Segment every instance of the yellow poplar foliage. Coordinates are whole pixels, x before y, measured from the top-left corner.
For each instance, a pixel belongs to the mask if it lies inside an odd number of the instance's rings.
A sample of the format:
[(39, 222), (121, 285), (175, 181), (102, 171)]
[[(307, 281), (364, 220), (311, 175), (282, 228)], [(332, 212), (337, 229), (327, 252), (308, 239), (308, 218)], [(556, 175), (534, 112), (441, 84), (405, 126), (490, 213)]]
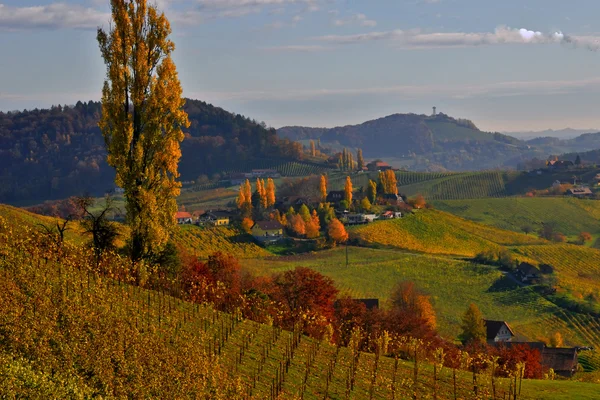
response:
[(246, 200), (244, 186), (242, 185), (240, 185), (238, 197), (237, 196), (236, 202), (238, 209), (242, 209), (246, 203)]
[(260, 205), (262, 209), (266, 209), (267, 207), (267, 194), (266, 192), (264, 180), (257, 178), (256, 183), (256, 191), (258, 192), (260, 201)]
[(392, 170), (386, 170), (384, 174), (386, 179), (385, 180), (387, 185), (386, 192), (384, 193), (391, 194), (398, 194), (397, 180), (395, 172)]
[(348, 234), (343, 224), (337, 219), (333, 219), (328, 226), (328, 233), (329, 237), (337, 243), (341, 243), (345, 242), (348, 238)]
[(345, 200), (348, 202), (349, 206), (352, 202), (353, 195), (352, 190), (352, 182), (350, 176), (347, 176), (344, 189), (345, 193)]
[(312, 157), (315, 157), (316, 155), (316, 149), (314, 140), (311, 140), (310, 143), (310, 153)]
[(275, 189), (275, 185), (273, 180), (274, 179), (268, 178), (267, 182), (266, 189), (267, 207), (273, 207), (275, 204), (276, 200)]
[(416, 299), (416, 303), (415, 305), (418, 316), (425, 321), (426, 324), (430, 329), (435, 330), (436, 328), (436, 316), (435, 311), (430, 301), (428, 296), (423, 295), (419, 295)]
[(320, 192), (322, 201), (325, 202), (327, 197), (327, 180), (325, 176), (326, 175), (321, 175), (320, 180)]
[(363, 169), (365, 166), (362, 149), (359, 148), (357, 151), (357, 166), (359, 170), (363, 170)]
[(244, 195), (246, 202), (246, 204), (250, 205), (250, 209), (251, 208), (251, 204), (252, 192), (251, 185), (248, 179), (245, 181), (244, 188)]
[(296, 214), (291, 216), (288, 220), (288, 226), (296, 235), (301, 236), (306, 234), (306, 225), (303, 219), (299, 214)]
[(102, 115), (99, 125), (105, 140), (108, 154), (107, 163), (116, 169), (116, 184), (125, 190), (127, 218), (131, 229), (131, 255), (133, 260), (139, 260), (162, 249), (176, 226), (174, 215), (177, 210), (175, 198), (179, 195), (181, 184), (175, 180), (179, 177), (178, 163), (181, 156), (180, 143), (184, 138), (182, 128), (190, 126), (187, 115), (183, 110), (182, 90), (171, 54), (175, 47), (169, 37), (171, 30), (168, 20), (155, 6), (147, 6), (146, 0), (120, 1), (113, 0), (111, 4), (113, 22), (108, 32), (98, 28), (97, 38), (103, 59), (108, 69), (102, 92)]
[(316, 238), (320, 236), (320, 222), (316, 210), (313, 210), (309, 221), (305, 223), (306, 237), (310, 239)]

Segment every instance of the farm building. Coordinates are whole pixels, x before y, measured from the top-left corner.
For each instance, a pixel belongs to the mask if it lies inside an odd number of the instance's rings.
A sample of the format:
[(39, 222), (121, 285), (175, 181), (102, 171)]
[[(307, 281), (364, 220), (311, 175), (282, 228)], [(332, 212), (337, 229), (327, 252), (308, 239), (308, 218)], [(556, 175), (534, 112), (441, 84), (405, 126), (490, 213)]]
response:
[(201, 215), (199, 219), (199, 223), (204, 224), (211, 224), (217, 226), (228, 226), (230, 223), (230, 218), (231, 214), (226, 211), (209, 211)]
[(494, 343), (495, 347), (504, 346), (509, 349), (514, 346), (525, 346), (532, 350), (536, 350), (539, 352), (541, 365), (544, 371), (547, 371), (552, 368), (556, 374), (567, 377), (573, 376), (577, 370), (578, 362), (578, 355), (577, 348), (554, 348), (548, 347), (542, 342), (500, 342)]
[(279, 241), (283, 238), (283, 226), (277, 221), (258, 221), (252, 226), (251, 231), (252, 235), (259, 243), (266, 244), (275, 243)]
[(403, 204), (404, 202), (403, 198), (400, 195), (396, 194), (385, 194), (381, 196), (381, 199), (380, 203), (387, 205), (398, 206)]
[(402, 218), (402, 214), (401, 212), (387, 211), (382, 214), (381, 215), (381, 219), (389, 219)]
[(515, 335), (509, 325), (504, 321), (483, 320), (485, 324), (486, 330), (486, 337), (488, 344), (492, 344), (502, 342), (510, 342)]
[(574, 166), (574, 162), (567, 160), (562, 160), (558, 161), (548, 161), (547, 164), (548, 168), (554, 170), (563, 169), (567, 169)]
[(517, 268), (515, 272), (516, 276), (524, 283), (532, 283), (539, 279), (541, 274), (540, 270), (531, 264), (524, 262), (522, 262)]
[(384, 171), (392, 169), (392, 168), (388, 163), (380, 161), (374, 161), (366, 165), (369, 171)]
[(327, 196), (326, 200), (327, 202), (336, 204), (345, 199), (345, 191), (341, 190), (343, 191), (330, 191)]
[(591, 191), (589, 187), (577, 187), (579, 188), (574, 188), (567, 190), (567, 195), (575, 197), (580, 198), (590, 197), (593, 196), (593, 192)]
[[(371, 298), (367, 299), (350, 299), (356, 303), (363, 304), (367, 310), (371, 311), (379, 308), (379, 299), (375, 298)], [(340, 301), (336, 300), (334, 304), (335, 309), (340, 307)]]
[(178, 224), (192, 224), (193, 222), (193, 216), (189, 212), (181, 211), (180, 211), (175, 214), (175, 220), (176, 218)]

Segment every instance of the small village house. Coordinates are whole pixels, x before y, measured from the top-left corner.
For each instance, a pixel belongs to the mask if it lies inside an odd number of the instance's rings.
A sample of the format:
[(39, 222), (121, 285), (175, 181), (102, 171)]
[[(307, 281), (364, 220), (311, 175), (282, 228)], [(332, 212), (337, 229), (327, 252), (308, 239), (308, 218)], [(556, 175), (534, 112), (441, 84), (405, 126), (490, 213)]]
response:
[(522, 282), (527, 283), (533, 283), (539, 279), (541, 275), (541, 271), (537, 268), (531, 264), (523, 262), (516, 268), (515, 274)]
[(189, 212), (181, 211), (180, 211), (175, 214), (175, 220), (176, 218), (178, 224), (192, 224), (193, 222), (193, 216)]
[(593, 192), (591, 191), (589, 187), (580, 187), (576, 188), (572, 188), (567, 190), (567, 195), (579, 198), (585, 198), (593, 196)]
[(403, 205), (404, 204), (404, 200), (403, 199), (400, 195), (396, 194), (391, 194), (387, 193), (389, 194), (383, 194), (380, 198), (380, 203), (384, 205), (399, 206)]
[(341, 190), (342, 191), (330, 191), (327, 196), (326, 201), (330, 203), (337, 204), (340, 202), (345, 199), (345, 191)]
[(574, 162), (567, 160), (560, 160), (556, 161), (552, 160), (554, 161), (548, 161), (547, 164), (548, 169), (553, 170), (564, 170), (574, 166)]
[(387, 211), (382, 214), (381, 215), (381, 219), (391, 219), (402, 218), (402, 214), (401, 212), (393, 211)]
[(491, 344), (503, 342), (510, 342), (515, 335), (509, 325), (504, 321), (483, 320), (485, 324), (486, 330), (486, 337), (488, 344)]
[(540, 362), (543, 370), (547, 372), (550, 368), (558, 375), (566, 377), (571, 377), (576, 373), (578, 364), (578, 353), (577, 348), (556, 348), (548, 347), (542, 342), (497, 342), (492, 344), (498, 347), (502, 346), (509, 348), (516, 346), (525, 346), (532, 350), (537, 350), (540, 355)]
[(228, 226), (230, 223), (230, 213), (226, 211), (209, 211), (200, 216), (199, 221), (200, 224), (208, 224), (216, 226)]
[(255, 240), (263, 244), (270, 244), (275, 243), (279, 241), (283, 238), (283, 226), (277, 221), (258, 221), (251, 227), (251, 233)]
[(384, 171), (392, 169), (392, 168), (388, 163), (380, 161), (374, 161), (368, 164), (367, 165), (367, 169), (370, 171)]

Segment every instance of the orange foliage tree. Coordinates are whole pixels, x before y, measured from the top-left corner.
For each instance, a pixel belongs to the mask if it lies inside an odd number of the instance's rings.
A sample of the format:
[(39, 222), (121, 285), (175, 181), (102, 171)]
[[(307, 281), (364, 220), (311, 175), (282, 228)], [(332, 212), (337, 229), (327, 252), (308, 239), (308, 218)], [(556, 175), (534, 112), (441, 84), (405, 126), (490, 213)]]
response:
[(353, 194), (352, 189), (353, 191), (352, 182), (350, 176), (347, 176), (344, 189), (345, 193), (345, 199), (348, 203), (349, 206), (352, 202)]
[(327, 197), (327, 180), (325, 176), (326, 175), (321, 175), (320, 180), (320, 189), (321, 199), (324, 203), (326, 201)]
[(267, 207), (272, 207), (275, 205), (276, 199), (275, 190), (275, 186), (274, 182), (272, 178), (268, 178), (266, 187), (266, 191)]
[(242, 221), (242, 227), (245, 232), (250, 233), (253, 226), (254, 226), (254, 222), (251, 218), (247, 217), (244, 217)]
[(337, 219), (332, 219), (328, 226), (328, 236), (336, 243), (341, 243), (345, 242), (348, 238), (348, 234), (343, 224)]

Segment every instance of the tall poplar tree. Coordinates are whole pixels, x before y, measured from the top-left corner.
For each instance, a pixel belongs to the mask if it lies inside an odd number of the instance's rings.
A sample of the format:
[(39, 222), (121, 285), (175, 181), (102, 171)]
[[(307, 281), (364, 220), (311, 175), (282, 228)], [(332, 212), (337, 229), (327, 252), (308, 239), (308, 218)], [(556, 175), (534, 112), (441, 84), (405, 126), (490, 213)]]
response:
[(350, 176), (347, 176), (345, 184), (345, 190), (344, 188), (345, 194), (345, 199), (348, 203), (348, 205), (352, 205), (353, 191), (352, 182)]
[(275, 186), (274, 182), (272, 178), (268, 178), (267, 182), (266, 189), (267, 207), (272, 207), (274, 206), (276, 201)]
[(359, 148), (357, 151), (357, 166), (358, 170), (363, 170), (363, 169), (365, 166), (362, 149)]
[(102, 92), (102, 115), (99, 125), (104, 137), (107, 148), (107, 162), (116, 169), (116, 184), (125, 190), (127, 221), (131, 228), (130, 255), (134, 262), (155, 255), (163, 249), (176, 225), (174, 215), (177, 211), (176, 198), (180, 192), (178, 163), (181, 156), (180, 143), (184, 137), (182, 128), (190, 126), (187, 115), (183, 110), (182, 90), (171, 54), (175, 47), (169, 37), (171, 29), (167, 18), (145, 0), (111, 0), (111, 6), (113, 23), (108, 31), (98, 29), (97, 38), (103, 59), (108, 69)]
[(327, 180), (325, 176), (326, 175), (321, 175), (320, 180), (320, 190), (321, 198), (322, 202), (325, 202), (327, 198)]

